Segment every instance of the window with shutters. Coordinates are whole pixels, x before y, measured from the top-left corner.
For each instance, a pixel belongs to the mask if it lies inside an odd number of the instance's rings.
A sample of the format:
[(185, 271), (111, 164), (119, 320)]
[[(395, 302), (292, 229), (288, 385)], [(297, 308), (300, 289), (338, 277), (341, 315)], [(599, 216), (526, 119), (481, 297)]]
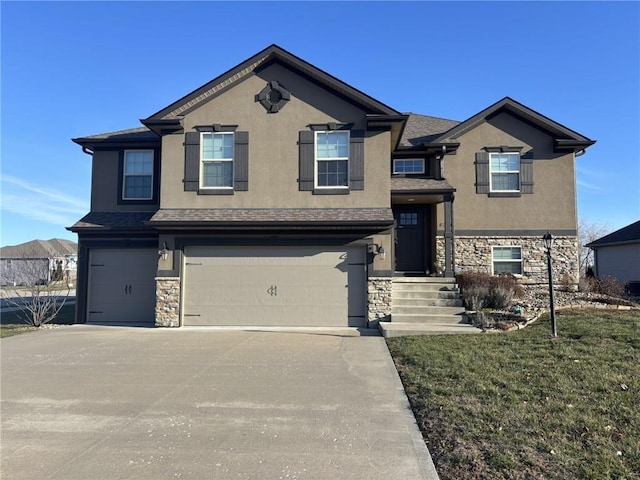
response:
[(316, 188), (325, 188), (348, 187), (349, 183), (349, 131), (319, 131), (315, 133), (315, 168)]
[(223, 125), (215, 124), (206, 126), (196, 126), (195, 131), (185, 132), (185, 148), (184, 191), (194, 191), (199, 195), (233, 195), (239, 191), (247, 191), (249, 187), (249, 133), (245, 131), (238, 131), (236, 125)]
[(522, 274), (522, 250), (520, 246), (494, 246), (492, 249), (492, 264), (493, 274), (511, 274), (518, 275)]
[(519, 197), (524, 194), (534, 194), (534, 154), (533, 149), (522, 153), (523, 147), (501, 146), (499, 147), (484, 147), (483, 151), (476, 152), (475, 159), (476, 181), (475, 180), (476, 194), (486, 194), (491, 197)]
[(490, 191), (495, 192), (520, 192), (520, 154), (517, 152), (502, 152), (500, 153), (490, 153)]
[(201, 151), (200, 188), (233, 188), (234, 178), (234, 132), (223, 132), (217, 133), (201, 132)]
[(151, 200), (153, 197), (153, 182), (154, 150), (124, 150), (123, 179), (122, 196), (123, 200)]

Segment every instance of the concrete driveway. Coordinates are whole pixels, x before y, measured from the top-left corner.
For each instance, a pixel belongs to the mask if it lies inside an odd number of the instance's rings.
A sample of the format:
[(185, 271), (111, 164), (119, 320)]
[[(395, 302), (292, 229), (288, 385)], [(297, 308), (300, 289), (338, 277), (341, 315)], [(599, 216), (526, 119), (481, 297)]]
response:
[(203, 328), (173, 330), (76, 325), (1, 339), (2, 399), (1, 478), (14, 480), (209, 479), (438, 479), (431, 458), (419, 432), (382, 337), (358, 334), (356, 330), (276, 331), (225, 331)]

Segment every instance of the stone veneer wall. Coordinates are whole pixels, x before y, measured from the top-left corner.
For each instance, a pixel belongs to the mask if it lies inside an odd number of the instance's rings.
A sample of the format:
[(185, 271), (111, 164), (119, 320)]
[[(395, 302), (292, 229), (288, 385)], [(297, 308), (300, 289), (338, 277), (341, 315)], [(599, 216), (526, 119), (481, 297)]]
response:
[(392, 299), (392, 278), (388, 277), (370, 277), (368, 280), (368, 317), (369, 327), (376, 327), (379, 321), (391, 321)]
[[(461, 273), (467, 271), (477, 271), (491, 273), (492, 269), (492, 246), (522, 246), (523, 270), (522, 281), (526, 283), (540, 283), (547, 282), (547, 262), (546, 251), (541, 237), (528, 237), (510, 236), (506, 237), (464, 236), (455, 236), (455, 273)], [(552, 252), (554, 281), (559, 283), (566, 275), (572, 283), (577, 283), (579, 278), (578, 241), (576, 236), (560, 236), (555, 238)], [(437, 258), (444, 258), (444, 237), (438, 236), (436, 240), (436, 252)]]
[(180, 327), (180, 278), (174, 277), (156, 277), (156, 294), (155, 323), (156, 327)]

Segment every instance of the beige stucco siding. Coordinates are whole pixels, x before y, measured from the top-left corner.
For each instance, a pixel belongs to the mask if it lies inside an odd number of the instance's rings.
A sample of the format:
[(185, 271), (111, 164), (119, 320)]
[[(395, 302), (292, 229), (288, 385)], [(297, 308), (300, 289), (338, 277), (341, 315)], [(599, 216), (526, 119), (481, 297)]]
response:
[[(162, 159), (161, 208), (273, 208), (388, 207), (390, 203), (389, 194), (389, 178), (390, 138), (388, 132), (369, 133), (365, 140), (365, 191), (352, 191), (347, 195), (314, 195), (309, 191), (298, 191), (298, 131), (308, 129), (308, 124), (333, 122), (342, 123), (354, 123), (354, 129), (365, 129), (365, 112), (304, 78), (278, 65), (272, 65), (256, 75), (250, 76), (227, 91), (187, 113), (183, 121), (185, 132), (192, 131), (195, 126), (218, 124), (227, 125), (238, 125), (238, 131), (249, 131), (249, 190), (230, 195), (199, 195), (195, 192), (185, 192), (183, 184), (184, 172), (184, 134), (167, 135), (163, 138)], [(291, 100), (277, 113), (269, 115), (254, 97), (272, 80), (277, 80), (291, 92)]]
[[(575, 230), (577, 222), (574, 159), (573, 153), (561, 154), (553, 153), (553, 137), (506, 113), (502, 113), (457, 138), (461, 145), (456, 155), (445, 156), (444, 162), (444, 176), (456, 189), (454, 208), (456, 230), (476, 231), (483, 230)], [(523, 153), (533, 149), (533, 194), (523, 194), (519, 197), (499, 198), (476, 193), (475, 180), (475, 154), (484, 148), (498, 146), (523, 147)], [(438, 206), (438, 229), (443, 230), (443, 204)]]

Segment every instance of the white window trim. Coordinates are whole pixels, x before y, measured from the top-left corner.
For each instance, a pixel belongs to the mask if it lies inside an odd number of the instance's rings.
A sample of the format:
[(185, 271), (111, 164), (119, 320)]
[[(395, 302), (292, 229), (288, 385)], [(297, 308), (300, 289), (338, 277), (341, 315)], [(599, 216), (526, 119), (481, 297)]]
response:
[[(231, 190), (234, 188), (235, 176), (235, 165), (234, 161), (235, 157), (235, 132), (200, 132), (200, 157), (199, 180), (199, 188), (204, 190), (207, 189), (226, 189)], [(203, 152), (204, 144), (203, 139), (205, 135), (232, 135), (234, 140), (232, 158), (212, 159), (203, 159)], [(231, 162), (232, 167), (231, 186), (204, 186), (204, 171), (203, 164), (212, 162)]]
[[(404, 174), (408, 175), (417, 174), (424, 174), (425, 172), (425, 159), (423, 158), (397, 158), (393, 159), (393, 174)], [(397, 171), (396, 168), (396, 162), (399, 161), (420, 161), (422, 166), (422, 170), (415, 172), (409, 172)]]
[[(123, 170), (122, 187), (122, 199), (135, 201), (136, 200), (151, 200), (153, 199), (155, 167), (155, 154), (154, 150), (150, 149), (124, 149), (122, 172)], [(151, 152), (151, 182), (150, 197), (126, 197), (126, 178), (136, 176), (149, 176), (149, 174), (142, 174), (128, 173), (126, 172), (127, 156), (128, 152)]]
[[(523, 252), (522, 246), (518, 245), (496, 245), (491, 247), (491, 269), (492, 275), (496, 275), (495, 268), (495, 263), (505, 263), (509, 262), (511, 263), (519, 261), (521, 266), (519, 274), (511, 274), (517, 277), (521, 277), (524, 271)], [(520, 248), (520, 259), (499, 259), (495, 260), (494, 252), (496, 248)]]
[[(521, 192), (521, 164), (520, 153), (518, 152), (508, 151), (510, 152), (502, 152), (490, 153), (489, 164), (489, 172), (490, 192), (500, 193), (501, 192), (508, 193)], [(496, 171), (495, 173), (492, 169), (492, 165), (491, 160), (493, 155), (500, 155), (505, 154), (518, 154), (518, 170)], [(518, 187), (516, 190), (494, 189), (493, 186), (493, 173), (500, 174), (511, 174), (515, 173), (518, 174)]]
[[(314, 131), (314, 189), (349, 189), (350, 177), (349, 173), (350, 171), (350, 156), (351, 152), (350, 137), (350, 131), (346, 130), (324, 130), (320, 131)], [(320, 159), (317, 156), (317, 142), (318, 134), (331, 133), (338, 133), (336, 132), (347, 133), (347, 139), (348, 153), (347, 157), (324, 158)], [(318, 185), (318, 161), (344, 161), (347, 161), (347, 185), (323, 186)]]

